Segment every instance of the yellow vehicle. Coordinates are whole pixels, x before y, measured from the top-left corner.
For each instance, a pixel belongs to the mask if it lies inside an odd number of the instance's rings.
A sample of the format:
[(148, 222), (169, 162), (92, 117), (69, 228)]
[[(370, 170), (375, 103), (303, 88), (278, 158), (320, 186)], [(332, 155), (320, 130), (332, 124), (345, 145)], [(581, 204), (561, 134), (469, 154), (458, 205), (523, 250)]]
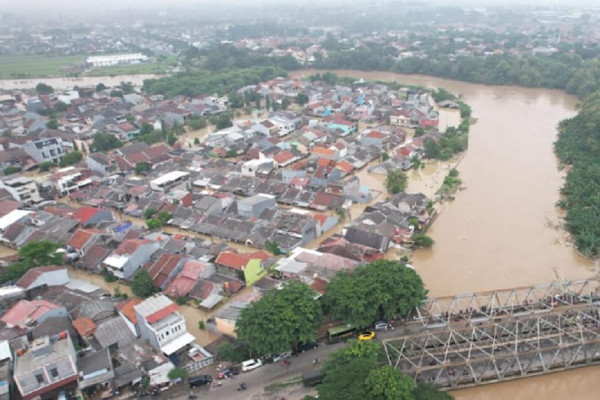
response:
[(368, 341), (374, 339), (376, 335), (374, 331), (363, 331), (358, 334), (358, 341)]

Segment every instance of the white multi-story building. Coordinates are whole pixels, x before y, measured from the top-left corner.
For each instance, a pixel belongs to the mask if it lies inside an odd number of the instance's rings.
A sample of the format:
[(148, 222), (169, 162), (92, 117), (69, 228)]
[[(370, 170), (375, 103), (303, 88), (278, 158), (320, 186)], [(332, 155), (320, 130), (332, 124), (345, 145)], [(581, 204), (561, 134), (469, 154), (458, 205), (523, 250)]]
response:
[(4, 188), (12, 195), (15, 200), (27, 205), (41, 201), (42, 199), (39, 194), (38, 188), (36, 182), (29, 178), (21, 176), (10, 179), (7, 179), (0, 181), (0, 188)]
[(187, 330), (184, 317), (178, 310), (178, 306), (163, 294), (159, 293), (153, 296), (148, 298), (139, 304), (134, 306), (137, 319), (140, 336), (146, 339), (157, 349), (168, 356), (176, 352), (196, 340)]

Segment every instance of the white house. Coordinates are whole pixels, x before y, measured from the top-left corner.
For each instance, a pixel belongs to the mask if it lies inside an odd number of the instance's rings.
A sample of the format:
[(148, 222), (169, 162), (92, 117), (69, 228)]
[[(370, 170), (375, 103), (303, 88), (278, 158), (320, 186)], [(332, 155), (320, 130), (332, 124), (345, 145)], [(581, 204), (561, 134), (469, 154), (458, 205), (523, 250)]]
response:
[(188, 333), (183, 315), (180, 313), (177, 305), (162, 293), (158, 293), (153, 296), (146, 299), (133, 307), (135, 312), (141, 337), (148, 340), (152, 346), (166, 355), (170, 355), (181, 349), (195, 340), (194, 336)]
[(116, 277), (120, 279), (128, 279), (146, 262), (151, 258), (152, 254), (157, 251), (159, 247), (159, 243), (143, 239), (127, 239), (103, 261), (103, 265)]

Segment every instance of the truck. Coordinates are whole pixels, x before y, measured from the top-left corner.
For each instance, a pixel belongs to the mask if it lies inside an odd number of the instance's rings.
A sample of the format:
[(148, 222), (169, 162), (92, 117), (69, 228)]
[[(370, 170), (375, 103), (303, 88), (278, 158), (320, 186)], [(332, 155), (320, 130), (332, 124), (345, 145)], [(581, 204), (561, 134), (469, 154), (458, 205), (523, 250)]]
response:
[(310, 370), (312, 371), (307, 371), (302, 374), (302, 380), (304, 385), (307, 386), (315, 386), (323, 382), (324, 377), (324, 373), (320, 370)]

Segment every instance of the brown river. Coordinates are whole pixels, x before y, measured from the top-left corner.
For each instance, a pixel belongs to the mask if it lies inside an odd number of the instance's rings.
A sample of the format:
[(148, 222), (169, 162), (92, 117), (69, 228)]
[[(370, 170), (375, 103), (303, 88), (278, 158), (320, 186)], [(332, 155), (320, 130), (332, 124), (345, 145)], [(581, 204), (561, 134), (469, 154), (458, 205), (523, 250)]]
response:
[[(468, 152), (458, 166), (465, 190), (458, 192), (453, 202), (446, 205), (428, 234), (437, 242), (432, 249), (416, 251), (412, 263), (423, 279), (432, 296), (439, 296), (514, 287), (551, 281), (557, 276), (573, 279), (590, 277), (592, 262), (581, 257), (570, 246), (567, 235), (555, 226), (561, 222), (555, 206), (564, 177), (558, 169), (552, 146), (556, 136), (556, 125), (561, 119), (575, 115), (576, 99), (560, 91), (514, 87), (501, 87), (478, 85), (423, 76), (402, 75), (385, 72), (335, 71), (341, 75), (443, 88), (461, 95), (472, 108), (477, 122), (471, 129)], [(456, 391), (452, 393), (458, 400), (533, 400), (598, 399), (597, 378), (600, 374), (600, 367), (592, 367), (544, 376)], [(314, 71), (299, 71), (296, 76), (310, 75)]]

